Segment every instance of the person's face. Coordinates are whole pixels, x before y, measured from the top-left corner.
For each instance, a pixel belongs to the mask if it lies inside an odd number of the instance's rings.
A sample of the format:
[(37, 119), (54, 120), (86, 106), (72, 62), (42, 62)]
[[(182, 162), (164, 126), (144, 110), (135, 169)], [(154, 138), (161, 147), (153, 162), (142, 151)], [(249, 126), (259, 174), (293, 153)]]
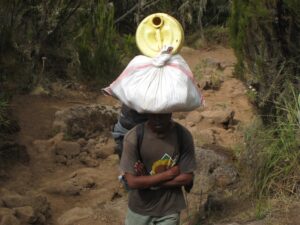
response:
[(168, 114), (148, 114), (148, 123), (151, 129), (155, 132), (160, 134), (166, 132), (170, 127), (172, 114), (170, 113), (166, 113)]

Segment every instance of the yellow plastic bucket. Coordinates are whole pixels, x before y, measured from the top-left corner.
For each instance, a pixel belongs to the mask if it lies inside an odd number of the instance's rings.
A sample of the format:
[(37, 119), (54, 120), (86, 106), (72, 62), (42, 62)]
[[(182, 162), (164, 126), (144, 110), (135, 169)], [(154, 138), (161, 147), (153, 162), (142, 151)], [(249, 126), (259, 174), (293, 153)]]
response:
[(144, 19), (139, 25), (136, 32), (136, 42), (138, 47), (143, 54), (150, 57), (154, 57), (159, 54), (163, 46), (173, 46), (172, 54), (178, 53), (183, 44), (184, 40), (184, 34), (183, 29), (180, 23), (174, 18), (167, 14), (163, 13), (156, 13), (148, 16)]

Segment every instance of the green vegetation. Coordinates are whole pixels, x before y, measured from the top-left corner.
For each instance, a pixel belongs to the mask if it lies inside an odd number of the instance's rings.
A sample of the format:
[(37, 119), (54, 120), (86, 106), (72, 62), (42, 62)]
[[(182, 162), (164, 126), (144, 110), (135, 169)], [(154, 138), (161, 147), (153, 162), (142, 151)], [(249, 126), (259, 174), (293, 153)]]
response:
[(86, 81), (93, 86), (102, 86), (107, 84), (116, 77), (132, 57), (139, 53), (135, 45), (134, 35), (137, 26), (144, 17), (155, 12), (165, 12), (177, 18), (183, 25), (188, 33), (192, 33), (200, 29), (201, 36), (205, 35), (202, 29), (213, 25), (223, 26), (226, 22), (230, 9), (228, 0), (216, 0), (212, 1), (202, 0), (186, 1), (188, 0), (164, 1), (159, 0), (135, 1), (131, 0), (127, 1), (91, 0), (86, 1), (74, 0), (27, 1), (13, 0), (0, 2), (0, 74), (1, 90), (7, 92), (28, 92), (37, 87), (47, 88), (49, 83), (58, 79), (61, 81), (76, 80)]
[(254, 189), (255, 194), (260, 198), (267, 196), (287, 195), (299, 193), (300, 167), (300, 125), (298, 115), (300, 108), (292, 84), (289, 89), (291, 93), (292, 99), (282, 99), (283, 104), (281, 103), (276, 103), (277, 114), (273, 119), (275, 122), (267, 126), (256, 122), (245, 131), (245, 138), (246, 146), (243, 158), (246, 160), (249, 167), (249, 171), (253, 171)]
[[(44, 2), (36, 1), (27, 1), (14, 0), (10, 1), (1, 1), (0, 4), (0, 40), (0, 47), (1, 51), (0, 60), (0, 80), (3, 85), (3, 89), (14, 91), (28, 91), (38, 84), (43, 83), (45, 78), (52, 76), (59, 77), (66, 77), (66, 65), (70, 59), (69, 54), (70, 50), (68, 42), (73, 34), (73, 26), (69, 23), (77, 11), (80, 5), (80, 1), (63, 1), (53, 0)], [(45, 73), (48, 75), (42, 77)]]
[(297, 116), (297, 112), (299, 112), (299, 106), (295, 97), (292, 102), (286, 99), (283, 99), (284, 105), (277, 105), (278, 116), (276, 118), (276, 122), (273, 127), (269, 128), (267, 133), (270, 138), (266, 146), (263, 146), (262, 152), (260, 154), (263, 160), (257, 172), (256, 179), (256, 185), (259, 195), (266, 194), (293, 194), (299, 192), (299, 182), (300, 178), (299, 174), (300, 170), (300, 154), (299, 150), (300, 146), (299, 138), (300, 125)]
[(196, 79), (204, 81), (205, 83), (204, 87), (201, 88), (205, 89), (210, 89), (217, 90), (220, 88), (223, 81), (223, 72), (219, 64), (215, 64), (214, 62), (210, 62), (210, 60), (202, 60), (201, 62), (196, 65), (193, 71), (193, 73)]
[(75, 80), (79, 77), (89, 81), (95, 77), (94, 83), (103, 83), (101, 79), (105, 80), (109, 77), (116, 76), (115, 71), (116, 66), (110, 65), (119, 65), (119, 54), (116, 50), (118, 46), (116, 38), (116, 32), (113, 25), (114, 21), (113, 6), (109, 4), (107, 0), (94, 0), (84, 1), (76, 0), (72, 1), (64, 0), (53, 0), (44, 2), (38, 1), (25, 1), (14, 0), (12, 1), (0, 1), (0, 47), (1, 51), (0, 60), (0, 74), (1, 90), (13, 92), (28, 92), (37, 85), (46, 86), (50, 82), (58, 79), (66, 81), (69, 80)]
[(236, 68), (236, 74), (248, 83), (255, 87), (255, 92), (249, 89), (248, 94), (251, 101), (255, 102), (260, 110), (264, 124), (254, 125), (246, 134), (246, 153), (253, 161), (255, 191), (259, 197), (281, 194), (291, 194), (299, 192), (299, 165), (300, 156), (299, 149), (300, 145), (298, 112), (299, 112), (299, 105), (296, 98), (299, 94), (299, 56), (299, 42), (294, 38), (299, 37), (299, 15), (300, 5), (298, 1), (288, 0), (278, 2), (262, 1), (255, 0), (249, 1), (234, 0), (233, 2), (230, 23), (231, 39), (232, 45), (235, 50), (238, 61)]
[[(272, 115), (276, 114), (276, 108), (274, 102), (278, 101), (279, 96), (282, 96), (288, 83), (292, 83), (296, 91), (299, 84), (299, 59), (299, 43), (298, 39), (300, 31), (299, 26), (299, 17), (300, 4), (293, 0), (278, 1), (240, 0), (234, 0), (233, 2), (230, 22), (231, 42), (236, 54), (238, 61), (236, 68), (236, 74), (248, 83), (255, 87), (257, 94), (256, 103), (263, 115)], [(270, 121), (270, 117), (264, 117), (265, 120)]]
[(255, 215), (255, 216), (257, 220), (261, 220), (267, 216), (271, 209), (271, 206), (267, 203), (269, 202), (263, 201), (259, 201), (256, 206)]
[(121, 54), (121, 58), (124, 59), (127, 61), (122, 64), (127, 65), (130, 60), (137, 55), (141, 54), (136, 44), (135, 37), (135, 36), (128, 34), (123, 36), (122, 41), (120, 45), (121, 50), (122, 48)]
[(92, 14), (85, 23), (77, 39), (79, 58), (81, 65), (81, 77), (89, 81), (92, 81), (99, 85), (107, 85), (109, 81), (112, 81), (117, 73), (120, 60), (120, 55), (119, 55), (116, 43), (117, 37), (113, 24), (114, 20), (114, 11), (113, 6), (108, 4), (106, 0), (99, 0), (94, 2), (89, 10)]
[(217, 26), (219, 25), (215, 26), (210, 26), (203, 29), (203, 32), (200, 31), (192, 33), (191, 35), (186, 36), (186, 44), (191, 47), (196, 49), (200, 49), (217, 45), (225, 46), (229, 46), (229, 34), (228, 27), (222, 26)]
[(300, 2), (293, 0), (274, 1), (244, 0), (233, 0), (230, 22), (231, 42), (238, 60), (235, 73), (249, 85), (253, 86), (255, 91), (249, 90), (247, 94), (251, 101), (255, 103), (260, 111), (263, 123), (255, 123), (247, 131), (245, 135), (246, 148), (244, 153), (249, 161), (250, 171), (254, 171), (253, 180), (256, 194), (261, 199), (266, 196), (287, 195), (299, 193), (300, 169), (300, 155), (299, 151), (300, 145), (299, 104), (297, 99), (299, 95), (300, 73), (299, 60), (300, 55), (298, 38), (300, 33), (299, 25), (300, 13)]
[(224, 26), (213, 26), (205, 29), (204, 30), (204, 35), (207, 42), (211, 45), (218, 45), (227, 46), (229, 43), (229, 35), (228, 28)]

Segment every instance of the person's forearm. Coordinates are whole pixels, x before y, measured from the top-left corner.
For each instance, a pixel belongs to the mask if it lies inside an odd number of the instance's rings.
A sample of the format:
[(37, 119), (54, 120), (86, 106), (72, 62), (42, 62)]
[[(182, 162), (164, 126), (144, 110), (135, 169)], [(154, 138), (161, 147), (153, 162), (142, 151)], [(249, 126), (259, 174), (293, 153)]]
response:
[(187, 185), (191, 183), (193, 179), (193, 174), (191, 173), (183, 173), (170, 180), (164, 182), (160, 184), (160, 187), (163, 188), (170, 188), (174, 187), (183, 186)]
[(136, 176), (129, 174), (125, 174), (126, 179), (129, 187), (133, 189), (144, 189), (159, 185), (164, 182), (168, 181), (174, 178), (174, 175), (170, 175), (169, 173), (165, 172), (150, 176)]

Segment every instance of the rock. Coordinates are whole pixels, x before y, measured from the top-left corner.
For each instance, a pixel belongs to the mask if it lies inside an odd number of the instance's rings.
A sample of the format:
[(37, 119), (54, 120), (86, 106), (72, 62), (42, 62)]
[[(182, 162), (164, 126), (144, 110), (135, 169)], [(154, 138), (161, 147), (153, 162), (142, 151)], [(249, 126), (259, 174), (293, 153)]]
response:
[(1, 218), (6, 215), (14, 215), (15, 214), (13, 209), (8, 208), (4, 207), (0, 207), (0, 218)]
[(114, 198), (114, 196), (122, 196), (123, 193), (120, 193), (119, 187), (115, 188), (109, 187), (105, 187), (103, 186), (94, 190), (93, 191), (94, 196), (102, 196), (99, 198), (100, 197), (92, 198), (91, 201), (90, 206), (94, 207), (96, 208), (100, 206), (98, 205), (103, 205), (108, 202), (111, 202)]
[(65, 133), (61, 132), (57, 134), (52, 138), (48, 140), (51, 142), (55, 145), (63, 140), (64, 140), (64, 134)]
[[(48, 160), (50, 159), (48, 158), (53, 158), (55, 154), (55, 147), (58, 143), (62, 142), (63, 138), (63, 133), (59, 133), (52, 138), (48, 140), (37, 140), (33, 141), (33, 143), (35, 150), (39, 153), (38, 156), (41, 161)], [(63, 163), (60, 156), (54, 160), (61, 163)]]
[(35, 216), (33, 208), (30, 206), (23, 206), (25, 207), (21, 207), (15, 208), (16, 217), (20, 220), (21, 224), (31, 224), (38, 220), (37, 219)]
[(107, 207), (103, 210), (99, 211), (97, 211), (97, 213), (95, 216), (96, 221), (99, 221), (97, 222), (99, 223), (95, 224), (95, 221), (90, 221), (86, 224), (104, 225), (117, 225), (124, 224), (124, 217), (125, 219), (124, 210), (124, 206), (122, 205), (119, 207), (123, 207), (121, 210), (116, 208), (116, 205), (115, 207), (111, 206)]
[(101, 136), (100, 135), (99, 140), (98, 142), (103, 144), (107, 144), (107, 143), (109, 140), (109, 138), (105, 136)]
[(77, 143), (82, 147), (86, 145), (87, 143), (87, 141), (83, 138), (81, 138), (77, 140)]
[(79, 159), (81, 159), (88, 156), (88, 152), (83, 151), (83, 153), (82, 151), (79, 155)]
[(80, 162), (81, 162), (87, 166), (90, 167), (95, 167), (99, 166), (99, 162), (95, 159), (94, 159), (89, 156), (84, 156), (86, 157), (81, 157)]
[(80, 151), (80, 145), (76, 142), (66, 141), (62, 141), (56, 144), (55, 151), (57, 155), (62, 155), (70, 159), (78, 155), (79, 155)]
[(40, 222), (45, 221), (45, 219), (50, 217), (51, 215), (51, 210), (50, 203), (49, 203), (47, 198), (46, 197), (41, 195), (36, 195), (38, 196), (31, 197), (31, 205), (35, 213), (35, 215), (38, 219), (38, 222), (39, 220), (41, 225), (42, 223)]
[(118, 165), (120, 160), (117, 154), (112, 154), (114, 155), (111, 155), (105, 159), (109, 162), (109, 163), (111, 166)]
[(88, 149), (87, 150), (94, 159), (101, 158), (105, 158), (108, 156), (105, 156), (103, 152), (103, 148), (104, 146), (100, 143), (97, 144), (93, 146)]
[(71, 181), (66, 181), (62, 182), (59, 182), (52, 184), (48, 186), (44, 189), (47, 193), (54, 194), (70, 196), (75, 196), (80, 194), (81, 189), (82, 188), (78, 186)]
[(20, 222), (15, 216), (11, 215), (6, 215), (2, 217), (0, 221), (0, 225), (21, 225)]
[(95, 186), (96, 183), (95, 182), (94, 178), (93, 178), (89, 176), (81, 176), (83, 177), (78, 177), (76, 180), (78, 185), (81, 186), (82, 190), (85, 189), (89, 189)]
[(233, 123), (233, 119), (234, 117), (235, 111), (231, 110), (223, 110), (225, 111), (218, 110), (220, 111), (204, 111), (200, 113), (204, 118), (212, 123), (216, 124), (221, 125), (225, 128), (227, 129), (229, 125), (230, 125)]
[(72, 137), (77, 138), (88, 138), (92, 136), (96, 133), (105, 131), (110, 132), (112, 125), (117, 121), (118, 111), (112, 107), (108, 106), (96, 105), (83, 106), (76, 106), (60, 111), (56, 112), (54, 121), (53, 125), (54, 129), (61, 131), (68, 134)]
[(189, 113), (188, 114), (186, 118), (186, 121), (191, 123), (194, 124), (198, 124), (202, 119), (203, 118), (200, 112), (196, 111), (193, 111)]
[(82, 191), (93, 188), (96, 184), (95, 180), (92, 176), (87, 173), (79, 173), (76, 172), (71, 175), (71, 177), (66, 180), (51, 181), (50, 183), (44, 190), (49, 193), (54, 194), (64, 195), (71, 196), (79, 195)]
[(95, 139), (90, 139), (86, 142), (88, 143), (83, 147), (83, 150), (89, 152), (94, 148), (97, 143)]
[(61, 216), (57, 219), (59, 225), (70, 225), (79, 224), (78, 222), (81, 220), (86, 219), (93, 216), (94, 212), (93, 212), (92, 208), (82, 208), (76, 207), (66, 212)]
[(224, 205), (222, 201), (222, 200), (219, 199), (218, 196), (216, 196), (209, 194), (207, 197), (207, 199), (204, 205), (204, 210), (208, 217), (211, 212), (223, 211), (222, 210), (224, 209)]
[(37, 222), (36, 220), (35, 224), (39, 224), (40, 225), (41, 224), (42, 225), (46, 224), (47, 220), (45, 216), (42, 214), (38, 214), (37, 217)]
[(63, 155), (56, 155), (55, 158), (55, 162), (58, 163), (66, 165), (67, 163), (67, 158)]
[(114, 143), (112, 143), (104, 145), (100, 143), (99, 143), (95, 145), (95, 146), (88, 150), (90, 152), (92, 157), (96, 159), (99, 158), (104, 159), (113, 154), (114, 154)]
[(12, 195), (7, 195), (2, 197), (2, 200), (5, 206), (9, 208), (13, 208), (26, 206), (30, 205), (31, 201), (29, 197), (26, 197), (16, 194)]
[(15, 213), (14, 210), (7, 208), (0, 208), (0, 225), (18, 225), (20, 224), (19, 220), (15, 217)]
[[(50, 217), (51, 213), (50, 212), (50, 205), (46, 197), (42, 196), (23, 196), (16, 194), (5, 194), (5, 195), (2, 199), (4, 203), (5, 207), (12, 208), (14, 209), (14, 217), (15, 215), (20, 218), (21, 222), (21, 224), (28, 224), (21, 221), (28, 220), (33, 221), (38, 224), (43, 224), (41, 218), (45, 217), (44, 218), (44, 223), (46, 220), (46, 218)], [(9, 221), (14, 219), (10, 218), (9, 217)], [(0, 210), (0, 216), (2, 211), (4, 210)]]
[(89, 139), (87, 143), (87, 144), (89, 147), (92, 146), (96, 145), (96, 140), (94, 139)]
[(225, 188), (225, 187), (234, 183), (237, 181), (238, 174), (236, 170), (233, 167), (229, 166), (224, 166), (226, 167), (221, 166), (217, 168), (213, 171), (212, 177), (213, 176), (214, 176), (216, 184), (218, 187)]
[(202, 200), (201, 204), (204, 204), (205, 199), (207, 199), (206, 202), (213, 199), (214, 201), (209, 202), (217, 203), (215, 208), (219, 208), (222, 207), (222, 202), (228, 192), (230, 188), (238, 179), (238, 174), (235, 168), (231, 159), (227, 155), (216, 152), (208, 149), (196, 148), (195, 152), (196, 156), (197, 168), (195, 172), (194, 186), (189, 195), (189, 199), (191, 208), (195, 208), (199, 207), (199, 197), (200, 195)]
[(33, 144), (35, 148), (39, 153), (44, 152), (51, 152), (50, 148), (51, 149), (54, 148), (54, 144), (52, 140), (51, 142), (51, 138), (50, 140), (37, 140), (33, 141)]
[(68, 166), (69, 166), (73, 165), (74, 161), (75, 160), (69, 159), (67, 160), (65, 165)]
[(194, 131), (193, 134), (195, 140), (195, 144), (198, 146), (202, 146), (208, 144), (215, 144), (216, 142), (216, 138), (213, 130), (211, 129), (206, 129), (204, 130), (198, 129)]

